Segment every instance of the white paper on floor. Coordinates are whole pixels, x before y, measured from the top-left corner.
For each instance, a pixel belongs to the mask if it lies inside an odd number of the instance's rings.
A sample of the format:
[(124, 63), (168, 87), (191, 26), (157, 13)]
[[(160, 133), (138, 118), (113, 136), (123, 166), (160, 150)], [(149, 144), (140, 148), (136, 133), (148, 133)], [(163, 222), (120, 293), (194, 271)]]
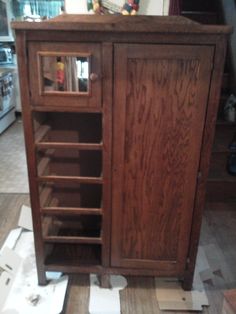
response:
[(100, 288), (99, 283), (97, 276), (94, 274), (90, 274), (90, 289), (89, 312), (91, 314), (121, 314), (120, 305), (120, 300), (119, 291), (123, 289), (127, 286), (127, 280), (122, 276), (115, 276), (111, 275), (110, 278), (111, 289)]
[(21, 236), (19, 239), (15, 248), (15, 252), (22, 258), (22, 263), (17, 273), (12, 287), (10, 291), (1, 314), (43, 314), (59, 314), (62, 310), (68, 282), (68, 276), (64, 276), (56, 280), (52, 280), (47, 286), (38, 286), (37, 282), (37, 274), (35, 260), (34, 247), (33, 232), (22, 232)]
[(14, 280), (14, 278), (19, 268), (21, 263), (21, 259), (19, 255), (17, 254), (12, 250), (5, 246), (1, 251), (0, 260), (0, 312), (5, 302), (7, 297), (12, 287)]
[(31, 231), (33, 230), (32, 217), (32, 215), (31, 208), (25, 205), (22, 205), (20, 215), (18, 222), (18, 226)]
[(2, 250), (3, 251), (5, 247), (9, 247), (8, 248), (13, 250), (21, 234), (22, 230), (22, 228), (18, 228), (11, 230), (6, 239), (1, 249), (0, 250), (0, 254), (2, 254)]
[(183, 310), (194, 311), (201, 311), (203, 310), (202, 306), (207, 306), (209, 305), (207, 297), (203, 290), (199, 291), (198, 290), (188, 291), (184, 291), (178, 281), (168, 280), (157, 278), (155, 280), (156, 290), (156, 294), (160, 310), (180, 310), (185, 311)]

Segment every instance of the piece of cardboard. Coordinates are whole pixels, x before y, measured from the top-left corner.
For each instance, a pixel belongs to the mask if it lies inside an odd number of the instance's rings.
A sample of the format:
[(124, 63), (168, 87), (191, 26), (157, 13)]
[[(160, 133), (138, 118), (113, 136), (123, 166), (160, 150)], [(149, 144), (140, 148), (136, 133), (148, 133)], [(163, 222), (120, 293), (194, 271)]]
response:
[(21, 259), (19, 255), (17, 254), (12, 250), (7, 247), (5, 247), (2, 252), (0, 258), (0, 268), (1, 268), (9, 273), (14, 276), (19, 268), (20, 267)]
[(202, 311), (202, 306), (208, 306), (209, 304), (207, 297), (204, 291), (199, 291), (195, 290), (191, 291), (184, 291), (180, 285), (179, 281), (167, 281), (164, 279), (155, 278), (156, 290), (156, 294), (160, 310), (179, 310), (198, 311)]
[(58, 314), (62, 311), (68, 282), (68, 276), (64, 276), (58, 279), (52, 281), (46, 286), (38, 286), (37, 272), (36, 267), (35, 260), (34, 247), (33, 232), (22, 232), (21, 236), (19, 239), (15, 248), (15, 252), (22, 258), (22, 262), (16, 275), (13, 283), (2, 311), (5, 314), (41, 314), (43, 313)]
[(8, 248), (13, 250), (21, 234), (22, 230), (22, 228), (18, 228), (11, 230), (6, 239), (1, 249), (0, 250), (0, 254), (2, 254), (2, 250), (3, 251), (5, 247), (9, 247)]
[(17, 254), (12, 250), (5, 246), (3, 250), (1, 250), (0, 261), (0, 312), (3, 307), (9, 294), (13, 284), (14, 279), (21, 264), (21, 259), (18, 254)]
[(33, 229), (32, 221), (32, 217), (31, 208), (25, 205), (22, 205), (21, 209), (20, 218), (19, 216), (18, 226), (19, 226), (27, 230), (32, 231)]
[(127, 286), (127, 280), (122, 276), (115, 276), (111, 275), (110, 277), (111, 289), (100, 288), (99, 283), (97, 276), (91, 273), (90, 278), (90, 289), (89, 312), (91, 314), (120, 314), (121, 310), (120, 309), (120, 302), (119, 291), (123, 289)]
[(11, 288), (13, 283), (13, 275), (5, 271), (2, 271), (0, 274), (0, 313), (2, 313), (1, 309), (2, 309), (4, 305)]

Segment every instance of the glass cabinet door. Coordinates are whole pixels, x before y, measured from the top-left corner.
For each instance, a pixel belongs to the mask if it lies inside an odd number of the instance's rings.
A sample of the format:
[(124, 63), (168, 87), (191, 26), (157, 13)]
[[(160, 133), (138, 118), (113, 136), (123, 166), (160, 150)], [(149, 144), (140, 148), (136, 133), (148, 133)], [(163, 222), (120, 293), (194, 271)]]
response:
[(31, 93), (33, 105), (57, 106), (101, 107), (101, 57), (99, 44), (78, 44), (70, 43), (66, 44), (58, 43), (54, 44), (48, 43), (32, 43), (29, 48), (29, 52), (30, 74), (29, 72)]

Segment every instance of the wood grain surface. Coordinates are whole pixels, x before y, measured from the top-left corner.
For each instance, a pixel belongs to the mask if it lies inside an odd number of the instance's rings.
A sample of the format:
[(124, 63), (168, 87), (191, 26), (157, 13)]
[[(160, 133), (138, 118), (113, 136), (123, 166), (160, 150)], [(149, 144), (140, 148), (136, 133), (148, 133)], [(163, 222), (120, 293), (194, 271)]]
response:
[[(115, 45), (115, 121), (113, 150), (114, 162), (114, 179), (113, 184), (118, 187), (113, 194), (113, 223), (112, 262), (113, 266), (154, 267), (160, 267), (159, 261), (166, 262), (166, 267), (174, 266), (179, 273), (184, 270), (188, 247), (200, 155), (200, 150), (202, 139), (210, 78), (213, 50), (207, 47), (175, 46), (174, 51), (171, 46), (125, 45)], [(122, 96), (118, 97), (122, 89)]]
[[(235, 249), (236, 239), (235, 225), (236, 215), (234, 205), (229, 208), (223, 204), (216, 204), (217, 210), (211, 205), (205, 212), (202, 226), (200, 244), (203, 248), (206, 254), (208, 262), (211, 264), (212, 260), (216, 259), (220, 267), (218, 274), (213, 274), (209, 281), (204, 282), (204, 287), (209, 300), (210, 306), (203, 309), (203, 314), (222, 314), (222, 309), (224, 296), (223, 293), (228, 290), (235, 287), (236, 277), (235, 265), (236, 259)], [(135, 313), (142, 314), (157, 314), (162, 313), (159, 309), (158, 304), (155, 298), (154, 279), (149, 277), (127, 277), (128, 285), (124, 290), (120, 292), (122, 314), (131, 314)], [(69, 283), (64, 306), (63, 314), (87, 314), (89, 302), (89, 275), (70, 275)], [(0, 194), (0, 215), (1, 219), (0, 238), (0, 245), (2, 245), (7, 236), (9, 231), (17, 226), (20, 209), (23, 204), (29, 205), (29, 196), (26, 194)], [(192, 312), (185, 311), (177, 313), (184, 314), (191, 314)], [(199, 271), (198, 265), (202, 262), (198, 260), (196, 272)], [(210, 251), (210, 245), (213, 246), (214, 252)], [(166, 314), (170, 314), (174, 312), (165, 311)]]

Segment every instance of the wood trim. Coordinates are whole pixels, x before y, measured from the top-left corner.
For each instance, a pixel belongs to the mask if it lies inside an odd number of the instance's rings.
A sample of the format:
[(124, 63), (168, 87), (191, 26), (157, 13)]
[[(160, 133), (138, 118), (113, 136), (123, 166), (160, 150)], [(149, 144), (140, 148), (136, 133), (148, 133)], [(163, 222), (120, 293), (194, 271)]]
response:
[(89, 177), (71, 176), (60, 176), (53, 175), (49, 176), (40, 176), (36, 179), (40, 182), (75, 182), (93, 184), (103, 184), (103, 178), (99, 177)]
[(63, 149), (69, 149), (88, 150), (102, 150), (103, 148), (103, 143), (96, 144), (84, 143), (75, 143), (57, 142), (40, 142), (39, 144), (38, 140), (36, 144), (37, 149), (48, 149), (52, 148)]
[(104, 109), (100, 108), (94, 107), (87, 108), (89, 107), (68, 106), (65, 110), (65, 107), (56, 107), (56, 103), (55, 101), (55, 106), (43, 106), (39, 105), (31, 106), (31, 111), (42, 112), (66, 112), (87, 113), (102, 113)]
[(30, 97), (29, 82), (27, 56), (27, 45), (26, 41), (25, 32), (20, 32), (16, 39), (17, 53), (18, 63), (18, 67), (21, 78), (20, 82), (21, 94), (22, 111), (25, 140), (27, 162), (29, 171), (29, 180), (30, 196), (32, 213), (33, 221), (34, 237), (36, 260), (38, 277), (38, 281), (40, 285), (45, 285), (47, 281), (44, 264), (44, 249), (41, 226), (41, 218), (39, 209), (40, 207), (39, 200), (39, 196), (38, 185), (35, 179), (37, 175), (37, 165), (35, 152), (34, 139), (34, 132), (33, 125), (31, 117), (30, 104)]
[(103, 115), (103, 181), (104, 182), (103, 189), (103, 194), (102, 198), (103, 202), (103, 208), (104, 214), (102, 224), (103, 245), (102, 248), (102, 265), (106, 267), (110, 266), (110, 262), (111, 222), (111, 171), (112, 163), (111, 165), (112, 147), (112, 91), (113, 81), (112, 70), (113, 52), (113, 48), (111, 43), (102, 43), (102, 74), (103, 78), (102, 83), (102, 106), (104, 110)]
[(101, 215), (103, 214), (103, 210), (100, 208), (79, 208), (61, 207), (45, 207), (41, 208), (41, 214), (54, 215), (95, 215)]
[(182, 275), (178, 273), (175, 271), (165, 270), (151, 269), (147, 269), (119, 268), (103, 267), (98, 265), (90, 266), (89, 265), (85, 266), (80, 266), (70, 265), (70, 266), (52, 263), (49, 263), (45, 264), (45, 270), (50, 271), (59, 271), (69, 273), (91, 273), (117, 275), (121, 275), (142, 276), (152, 276), (169, 277), (171, 276), (182, 279)]
[(78, 243), (85, 244), (102, 244), (102, 238), (100, 237), (82, 237), (64, 236), (44, 236), (43, 240), (48, 243), (69, 243), (80, 244)]
[(211, 84), (209, 92), (208, 106), (206, 116), (202, 145), (201, 156), (199, 168), (201, 174), (197, 184), (195, 202), (190, 241), (189, 252), (188, 250), (189, 263), (186, 264), (186, 270), (183, 285), (184, 289), (189, 290), (191, 289), (193, 278), (198, 246), (204, 205), (205, 201), (206, 187), (207, 180), (210, 164), (211, 151), (213, 146), (215, 125), (217, 117), (217, 110), (219, 103), (221, 88), (221, 81), (223, 74), (224, 65), (222, 61), (225, 59), (226, 47), (226, 38), (222, 38), (222, 40), (217, 43), (215, 49), (214, 64), (211, 81)]
[[(49, 41), (33, 42), (28, 43), (29, 54), (28, 58), (29, 62), (29, 80), (31, 91), (31, 105), (36, 106), (42, 106), (63, 107), (66, 112), (65, 107), (71, 107), (75, 108), (78, 107), (85, 108), (90, 107), (101, 108), (101, 45), (98, 43), (71, 42), (69, 45), (65, 45), (61, 42), (53, 42)], [(93, 72), (98, 75), (98, 79), (94, 81), (89, 80), (89, 88), (88, 92), (58, 92), (60, 91), (47, 92), (43, 91), (41, 56), (43, 54), (59, 55), (62, 53), (75, 54), (79, 55), (86, 54), (90, 55), (89, 73)]]
[(64, 14), (53, 19), (40, 23), (40, 25), (36, 22), (12, 22), (11, 25), (13, 29), (34, 30), (43, 30), (47, 31), (51, 30), (66, 31), (81, 31), (104, 32), (120, 32), (127, 33), (127, 31), (136, 33), (141, 32), (147, 33), (149, 32), (166, 33), (164, 34), (173, 33), (202, 33), (208, 34), (215, 33), (228, 33), (232, 31), (232, 27), (228, 26), (207, 25), (203, 25), (181, 16), (133, 16), (111, 15), (113, 16), (105, 15), (100, 16), (98, 15), (82, 15)]
[(114, 90), (114, 95), (113, 116), (117, 118), (115, 118), (113, 124), (113, 157), (112, 180), (112, 186), (117, 188), (112, 190), (112, 227), (111, 242), (112, 248), (111, 261), (111, 265), (114, 264), (117, 266), (121, 266), (118, 264), (120, 263), (119, 258), (121, 243), (121, 237), (117, 238), (113, 236), (119, 234), (119, 229), (121, 225), (122, 217), (122, 213), (118, 214), (118, 210), (114, 210), (115, 204), (124, 201), (119, 199), (122, 195), (123, 181), (123, 177), (116, 174), (123, 173), (124, 163), (123, 149), (125, 142), (124, 136), (120, 136), (119, 130), (125, 130), (125, 105), (124, 107), (125, 99), (125, 93), (119, 93), (117, 92), (125, 90), (125, 85), (127, 80), (126, 75), (126, 71), (123, 71), (120, 80), (116, 80), (117, 74), (119, 69), (125, 69), (126, 67), (127, 45), (114, 45), (114, 86), (117, 86)]

